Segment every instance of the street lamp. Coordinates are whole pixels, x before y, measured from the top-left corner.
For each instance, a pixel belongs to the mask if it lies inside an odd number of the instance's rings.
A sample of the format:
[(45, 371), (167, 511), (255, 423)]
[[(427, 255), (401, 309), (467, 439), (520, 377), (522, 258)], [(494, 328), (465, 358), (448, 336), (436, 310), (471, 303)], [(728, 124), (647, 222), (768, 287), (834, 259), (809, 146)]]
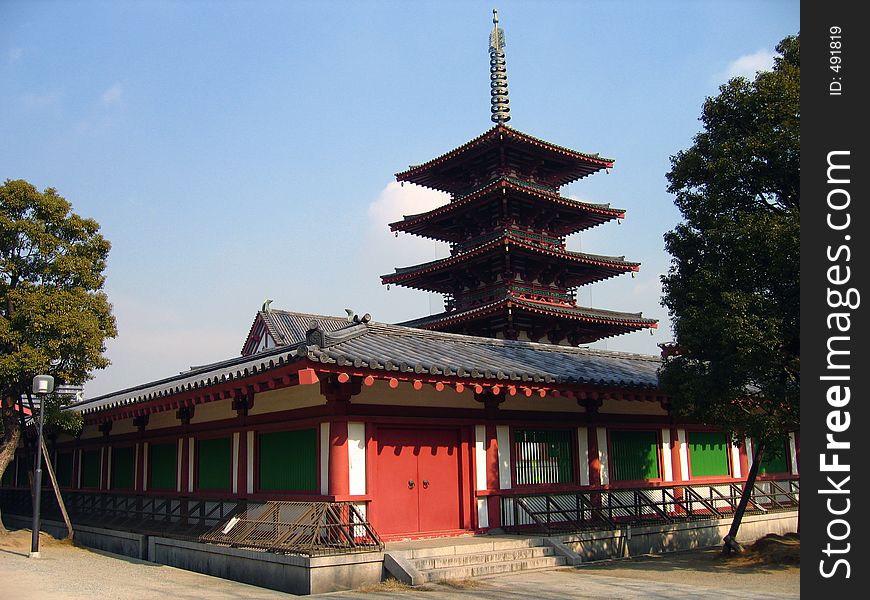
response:
[(32, 540), (30, 558), (39, 558), (40, 501), (41, 497), (41, 479), (42, 473), (41, 464), (43, 441), (43, 429), (44, 409), (46, 396), (54, 391), (54, 378), (49, 375), (38, 375), (33, 378), (32, 389), (33, 393), (40, 396), (40, 405), (38, 423), (38, 443), (36, 455), (34, 482), (35, 491), (33, 503)]

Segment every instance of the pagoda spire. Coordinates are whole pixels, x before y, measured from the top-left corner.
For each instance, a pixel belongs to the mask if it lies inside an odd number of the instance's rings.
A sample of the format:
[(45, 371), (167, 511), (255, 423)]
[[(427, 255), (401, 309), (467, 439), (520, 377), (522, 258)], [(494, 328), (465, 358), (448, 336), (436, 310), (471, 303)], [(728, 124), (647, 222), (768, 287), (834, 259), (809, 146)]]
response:
[(500, 125), (510, 120), (510, 113), (507, 84), (507, 75), (504, 49), (505, 43), (504, 31), (498, 25), (498, 15), (497, 10), (493, 8), (493, 26), (489, 43), (491, 90), (491, 120)]

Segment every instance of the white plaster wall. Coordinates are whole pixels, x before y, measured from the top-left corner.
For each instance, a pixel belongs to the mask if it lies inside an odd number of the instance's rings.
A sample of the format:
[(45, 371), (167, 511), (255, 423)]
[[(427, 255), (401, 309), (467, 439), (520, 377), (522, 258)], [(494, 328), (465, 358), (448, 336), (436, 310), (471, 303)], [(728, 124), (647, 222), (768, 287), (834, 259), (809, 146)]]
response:
[(142, 444), (143, 448), (143, 470), (144, 474), (142, 486), (143, 486), (143, 491), (147, 491), (148, 487), (149, 471), (149, 454), (150, 449), (149, 442), (145, 442)]
[(254, 442), (255, 432), (251, 430), (247, 432), (246, 460), (247, 464), (246, 479), (246, 492), (249, 494), (253, 493), (254, 489)]
[(736, 478), (742, 477), (741, 470), (741, 466), (739, 448), (733, 445), (729, 442), (730, 451), (731, 455), (732, 471), (732, 476)]
[(589, 459), (588, 436), (588, 432), (587, 427), (579, 427), (577, 430), (578, 448), (580, 483), (582, 485), (589, 485), (590, 481), (589, 474)]
[(239, 456), (240, 436), (240, 432), (234, 432), (232, 439), (232, 493), (234, 494), (238, 493)]
[(352, 404), (376, 404), (392, 406), (417, 406), (445, 408), (482, 408), (482, 404), (474, 400), (473, 390), (468, 387), (460, 394), (453, 388), (449, 386), (439, 393), (431, 384), (424, 384), (420, 390), (415, 390), (410, 382), (400, 382), (397, 388), (390, 388), (387, 381), (377, 379), (372, 386), (363, 386), (360, 394), (352, 398)]
[(191, 419), (191, 424), (201, 423), (213, 421), (237, 418), (237, 412), (232, 409), (232, 403), (231, 399), (226, 399), (200, 404), (195, 406), (193, 417)]
[(194, 468), (195, 464), (194, 459), (195, 445), (196, 447), (195, 438), (191, 436), (188, 441), (188, 493), (193, 492), (194, 486)]
[(352, 495), (366, 495), (366, 446), (365, 423), (359, 422), (348, 422), (348, 449), (349, 471), (349, 493)]
[(329, 422), (324, 422), (320, 424), (320, 479), (321, 495), (328, 495), (328, 464), (329, 444), (330, 426)]
[(651, 401), (645, 401), (605, 399), (598, 412), (605, 414), (626, 414), (643, 415), (666, 416), (667, 412), (659, 402)]
[(689, 462), (687, 440), (685, 429), (678, 429), (677, 432), (678, 439), (680, 446), (679, 450), (681, 466), (681, 479), (685, 481), (689, 480)]
[(600, 427), (596, 429), (600, 465), (601, 465), (600, 477), (602, 485), (607, 485), (609, 481), (609, 473), (608, 452), (606, 428)]
[(478, 527), (485, 528), (489, 527), (488, 512), (488, 507), (487, 498), (481, 497), (476, 499), (477, 510), (478, 516)]
[(512, 484), (510, 454), (511, 450), (510, 434), (510, 430), (508, 426), (496, 426), (498, 448), (499, 470), (499, 484), (501, 489), (510, 489)]
[(661, 431), (661, 451), (664, 475), (664, 481), (670, 482), (674, 480), (673, 471), (672, 456), (670, 446), (670, 430), (664, 427)]
[(249, 411), (248, 415), (256, 415), (326, 404), (326, 398), (320, 394), (320, 385), (297, 385), (255, 394), (253, 408)]
[(475, 489), (479, 491), (486, 489), (486, 444), (485, 425), (475, 425)]

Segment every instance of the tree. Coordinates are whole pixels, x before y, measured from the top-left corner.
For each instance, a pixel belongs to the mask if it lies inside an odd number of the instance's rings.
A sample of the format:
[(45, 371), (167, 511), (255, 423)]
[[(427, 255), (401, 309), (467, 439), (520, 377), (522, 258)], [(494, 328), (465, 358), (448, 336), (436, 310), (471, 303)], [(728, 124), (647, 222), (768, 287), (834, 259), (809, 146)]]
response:
[(667, 181), (684, 220), (665, 236), (666, 248), (672, 256), (670, 271), (663, 277), (663, 302), (672, 317), (675, 340), (674, 351), (663, 360), (659, 382), (670, 396), (675, 413), (727, 431), (734, 442), (747, 436), (755, 439), (753, 463), (725, 548), (740, 549), (734, 540), (764, 452), (771, 456), (780, 451), (782, 436), (799, 426), (799, 275), (800, 83), (799, 36), (790, 36), (779, 42), (773, 71), (759, 72), (752, 82), (739, 76), (720, 87), (718, 96), (705, 100), (702, 113), (703, 131), (695, 136), (693, 146), (672, 157)]
[[(81, 384), (92, 377), (91, 371), (107, 367), (109, 362), (104, 356), (105, 340), (116, 335), (115, 320), (103, 289), (105, 267), (110, 245), (99, 233), (99, 223), (73, 213), (70, 204), (51, 187), (41, 192), (24, 180), (7, 180), (0, 188), (0, 350), (0, 477), (10, 463), (22, 435), (20, 413), (15, 406), (29, 391), (33, 376), (42, 373), (53, 375), (59, 384)], [(61, 411), (70, 398), (50, 397), (46, 399), (46, 425), (74, 432), (81, 427), (80, 417), (70, 411)]]

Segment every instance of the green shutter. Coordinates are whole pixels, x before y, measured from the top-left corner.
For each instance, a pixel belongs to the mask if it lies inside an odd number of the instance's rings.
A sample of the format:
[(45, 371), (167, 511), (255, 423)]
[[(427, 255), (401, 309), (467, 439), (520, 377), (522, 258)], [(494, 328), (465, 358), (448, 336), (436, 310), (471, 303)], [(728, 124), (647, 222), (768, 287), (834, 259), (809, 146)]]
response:
[(149, 448), (149, 470), (150, 482), (149, 489), (162, 490), (173, 490), (177, 489), (177, 443), (165, 443), (163, 444), (151, 444)]
[(730, 472), (729, 467), (729, 446), (725, 433), (715, 432), (701, 432), (693, 431), (688, 433), (689, 459), (692, 478), (693, 477), (728, 476)]
[(99, 488), (101, 479), (101, 450), (87, 450), (82, 452), (81, 461), (81, 488)]
[(630, 481), (656, 479), (660, 478), (658, 456), (658, 434), (654, 431), (612, 431), (611, 436), (611, 454), (609, 459), (612, 478), (617, 481)]
[(231, 438), (221, 438), (198, 440), (197, 444), (198, 476), (198, 488), (204, 490), (229, 490), (231, 486)]
[(259, 488), (264, 491), (316, 491), (317, 455), (316, 429), (305, 429), (301, 430), (259, 434)]
[(772, 448), (765, 451), (762, 460), (758, 473), (761, 474), (780, 474), (789, 473), (787, 445), (787, 438), (784, 438), (774, 445), (779, 452), (778, 456), (772, 456), (773, 449)]
[(65, 451), (63, 452), (58, 452), (56, 456), (54, 468), (59, 487), (71, 487), (73, 484), (73, 451)]
[(112, 448), (111, 474), (110, 489), (132, 489), (134, 486), (135, 462), (135, 449), (132, 445), (125, 447), (116, 447)]
[(515, 478), (518, 485), (550, 484), (555, 483), (571, 483), (574, 478), (574, 470), (572, 444), (573, 436), (570, 430), (514, 430)]

